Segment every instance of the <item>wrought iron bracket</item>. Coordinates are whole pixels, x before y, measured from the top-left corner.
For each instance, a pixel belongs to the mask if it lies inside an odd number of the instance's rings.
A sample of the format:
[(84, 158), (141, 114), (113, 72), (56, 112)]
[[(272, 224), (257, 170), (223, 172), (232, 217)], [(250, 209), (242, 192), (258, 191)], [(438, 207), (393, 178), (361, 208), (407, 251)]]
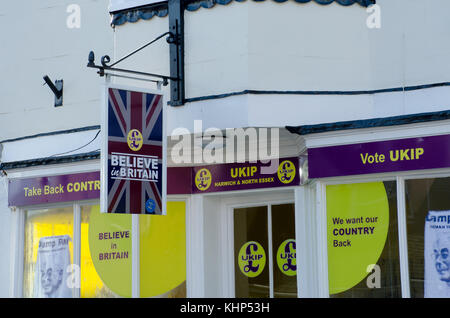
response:
[[(118, 76), (114, 72), (128, 73), (136, 75), (154, 78), (158, 78), (162, 80), (162, 85), (166, 86), (170, 82), (170, 99), (169, 104), (173, 106), (179, 106), (184, 104), (185, 100), (184, 60), (184, 10), (183, 1), (179, 0), (168, 0), (169, 22), (169, 31), (162, 34), (153, 40), (130, 53), (110, 65), (111, 60), (108, 55), (102, 56), (100, 65), (95, 65), (95, 56), (93, 50), (89, 54), (87, 67), (99, 69), (97, 73), (101, 76), (108, 74)], [(125, 69), (117, 68), (114, 66), (155, 42), (166, 36), (170, 51), (170, 76)]]

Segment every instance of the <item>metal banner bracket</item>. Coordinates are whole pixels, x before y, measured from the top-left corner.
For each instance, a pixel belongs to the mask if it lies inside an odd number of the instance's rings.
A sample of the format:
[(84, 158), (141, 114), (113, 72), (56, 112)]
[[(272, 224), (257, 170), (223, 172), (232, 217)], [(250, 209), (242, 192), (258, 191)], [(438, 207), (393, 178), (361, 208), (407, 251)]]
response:
[[(116, 74), (116, 72), (123, 73), (127, 73), (140, 76), (140, 77), (133, 77), (133, 79), (152, 81), (167, 87), (170, 79), (170, 98), (169, 105), (176, 106), (184, 105), (185, 101), (185, 88), (184, 65), (184, 9), (183, 0), (168, 0), (169, 24), (169, 31), (164, 33), (153, 40), (130, 53), (110, 65), (111, 58), (107, 55), (101, 57), (101, 65), (95, 65), (95, 56), (93, 50), (89, 54), (87, 67), (97, 68), (99, 76), (109, 75), (122, 77), (126, 76)], [(166, 41), (169, 44), (170, 52), (169, 56), (170, 60), (170, 76), (132, 70), (117, 68), (114, 66), (167, 35)], [(155, 80), (143, 78), (141, 76), (161, 79), (159, 81)]]

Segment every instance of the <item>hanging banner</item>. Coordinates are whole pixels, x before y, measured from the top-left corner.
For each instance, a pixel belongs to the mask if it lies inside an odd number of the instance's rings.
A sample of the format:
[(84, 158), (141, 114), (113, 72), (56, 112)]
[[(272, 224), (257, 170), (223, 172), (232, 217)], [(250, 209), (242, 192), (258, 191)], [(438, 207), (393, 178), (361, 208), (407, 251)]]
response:
[(42, 237), (39, 241), (37, 256), (34, 273), (33, 297), (38, 298), (68, 298), (72, 297), (72, 290), (67, 283), (69, 276), (69, 268), (71, 264), (69, 246), (70, 236), (66, 235), (62, 235), (60, 236)]
[(140, 89), (133, 89), (107, 84), (105, 92), (105, 104), (102, 122), (103, 141), (101, 156), (101, 212), (114, 213), (153, 214), (165, 214), (166, 196), (166, 160), (165, 156), (166, 140), (164, 117), (163, 96), (161, 92), (147, 91)]
[(424, 297), (429, 298), (450, 298), (450, 257), (449, 253), (450, 249), (450, 211), (429, 211), (425, 221), (424, 242)]

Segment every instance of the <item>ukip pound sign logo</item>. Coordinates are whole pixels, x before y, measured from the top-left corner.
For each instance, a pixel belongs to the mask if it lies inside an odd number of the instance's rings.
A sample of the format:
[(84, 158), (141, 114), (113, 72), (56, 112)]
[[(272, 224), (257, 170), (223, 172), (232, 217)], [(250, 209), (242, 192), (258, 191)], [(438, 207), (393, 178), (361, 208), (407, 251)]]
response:
[(208, 169), (204, 168), (202, 169), (201, 169), (196, 173), (195, 180), (196, 187), (201, 191), (206, 191), (210, 186), (212, 181), (212, 177), (210, 172)]
[(250, 277), (256, 277), (261, 274), (264, 269), (266, 261), (266, 256), (263, 247), (257, 242), (253, 241), (249, 241), (242, 246), (239, 252), (238, 259), (239, 268), (244, 275)]
[(277, 174), (279, 179), (282, 183), (287, 184), (293, 181), (295, 177), (296, 173), (296, 169), (294, 164), (291, 161), (287, 160), (282, 162), (281, 162), (278, 168)]
[(127, 136), (127, 143), (129, 147), (132, 151), (138, 151), (142, 148), (143, 144), (143, 137), (140, 131), (136, 129), (131, 129), (133, 130), (130, 130)]
[(288, 239), (283, 242), (279, 247), (277, 253), (277, 263), (279, 268), (282, 273), (288, 276), (295, 276), (297, 271), (296, 260), (296, 243), (294, 239)]

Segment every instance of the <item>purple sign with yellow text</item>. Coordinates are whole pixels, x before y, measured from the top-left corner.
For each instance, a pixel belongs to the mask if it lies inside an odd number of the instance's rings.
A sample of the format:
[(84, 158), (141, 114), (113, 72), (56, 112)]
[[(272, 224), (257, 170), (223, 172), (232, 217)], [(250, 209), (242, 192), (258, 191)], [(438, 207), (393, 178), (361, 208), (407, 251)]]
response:
[(341, 176), (367, 174), (415, 170), (445, 168), (450, 166), (450, 135), (441, 135), (439, 136), (433, 136), (403, 139), (347, 145), (313, 148), (308, 149), (309, 175), (310, 178), (319, 178)]
[(62, 175), (22, 179), (13, 179), (9, 180), (8, 191), (8, 206), (23, 206), (61, 202), (87, 200), (99, 198), (100, 188), (100, 175), (98, 171), (96, 172), (82, 173), (66, 175)]
[(277, 161), (272, 173), (265, 173), (266, 168), (272, 164), (270, 163), (254, 162), (221, 164), (196, 167), (192, 167), (192, 193), (201, 193), (227, 191), (245, 190), (266, 188), (275, 187), (294, 186), (299, 185), (300, 180), (299, 171), (299, 159), (295, 157), (293, 158), (281, 158)]

